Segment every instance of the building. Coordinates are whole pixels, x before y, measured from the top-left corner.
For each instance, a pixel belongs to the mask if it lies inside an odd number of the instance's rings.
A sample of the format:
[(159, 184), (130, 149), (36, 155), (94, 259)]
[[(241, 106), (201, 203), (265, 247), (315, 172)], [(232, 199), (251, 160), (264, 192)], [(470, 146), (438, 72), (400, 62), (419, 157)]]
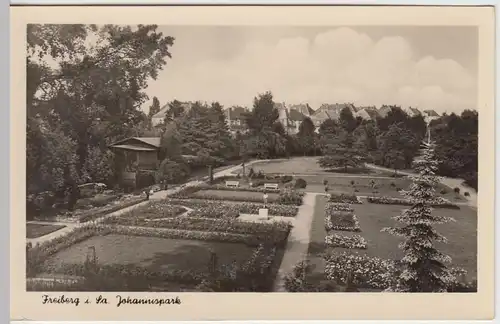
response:
[[(170, 104), (166, 104), (161, 108), (159, 112), (152, 116), (151, 120), (153, 127), (163, 123), (167, 114), (170, 109)], [(181, 106), (184, 112), (185, 113), (189, 111), (193, 105), (193, 103), (191, 102), (181, 102)]]
[(299, 130), (301, 122), (307, 117), (310, 117), (312, 109), (306, 104), (295, 105), (287, 106), (283, 103), (275, 103), (275, 107), (278, 111), (279, 115), (278, 120), (283, 126), (287, 134), (297, 134)]
[(426, 122), (429, 123), (432, 121), (440, 118), (440, 115), (434, 110), (424, 110), (422, 113)]
[(237, 132), (244, 133), (248, 130), (245, 117), (245, 114), (249, 112), (247, 108), (237, 106), (235, 107), (231, 107), (226, 110), (226, 120), (230, 133), (234, 136)]
[(402, 110), (410, 117), (422, 116), (421, 115), (423, 114), (416, 108), (409, 107)]
[(355, 106), (351, 103), (345, 103), (341, 104), (322, 104), (315, 112), (313, 116), (318, 116), (320, 115), (325, 116), (324, 111), (328, 117), (335, 120), (339, 120), (341, 111), (345, 108), (348, 108), (354, 116), (356, 116), (357, 110)]
[(378, 110), (373, 106), (369, 106), (371, 107), (359, 107), (355, 115), (355, 117), (360, 117), (364, 120), (371, 121), (376, 121), (376, 120), (379, 116)]
[(130, 137), (112, 144), (109, 147), (115, 154), (123, 156), (123, 165), (119, 171), (122, 185), (126, 187), (136, 188), (139, 174), (149, 174), (149, 182), (154, 182), (154, 172), (158, 167), (160, 162), (159, 157), (159, 150), (161, 141), (160, 137)]

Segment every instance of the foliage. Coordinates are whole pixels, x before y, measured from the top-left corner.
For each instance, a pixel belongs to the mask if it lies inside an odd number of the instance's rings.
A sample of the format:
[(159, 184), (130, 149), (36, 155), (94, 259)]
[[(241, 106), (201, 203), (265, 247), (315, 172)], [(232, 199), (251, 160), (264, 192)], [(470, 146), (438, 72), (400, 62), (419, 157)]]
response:
[(423, 143), (421, 154), (415, 161), (415, 169), (419, 175), (411, 177), (413, 182), (408, 191), (402, 191), (403, 195), (409, 199), (413, 204), (409, 209), (403, 211), (401, 215), (394, 217), (395, 220), (403, 224), (403, 226), (382, 229), (394, 235), (403, 237), (404, 241), (400, 246), (406, 255), (401, 259), (402, 271), (397, 280), (395, 290), (409, 292), (424, 292), (447, 291), (447, 281), (451, 275), (445, 264), (451, 262), (451, 258), (434, 247), (433, 242), (446, 243), (447, 239), (434, 229), (433, 225), (446, 223), (454, 219), (433, 214), (431, 206), (436, 199), (435, 188), (439, 180), (435, 174), (438, 167), (438, 163), (432, 143)]
[(159, 100), (156, 96), (154, 96), (152, 102), (151, 106), (149, 107), (148, 116), (150, 118), (159, 112), (161, 108)]
[(438, 168), (438, 173), (443, 176), (459, 177), (464, 179), (468, 185), (477, 190), (478, 156), (478, 111), (464, 110), (461, 115), (452, 114), (444, 116), (431, 124), (431, 137), (436, 143), (436, 154), (440, 161)]
[(189, 168), (186, 164), (179, 161), (175, 161), (168, 158), (165, 158), (161, 163), (158, 169), (157, 174), (157, 182), (161, 181), (165, 181), (168, 183), (178, 183), (186, 179), (190, 172)]
[(295, 182), (294, 187), (297, 189), (303, 189), (307, 187), (307, 182), (303, 179), (302, 178), (298, 178)]
[(294, 205), (298, 206), (302, 205), (304, 193), (296, 191), (296, 190), (289, 189), (285, 189), (281, 191), (277, 200), (277, 203), (285, 205)]
[(315, 282), (313, 276), (313, 266), (308, 260), (297, 262), (297, 264), (294, 267), (292, 273), (287, 274), (284, 280), (287, 292), (338, 292), (339, 290), (338, 286), (331, 281), (327, 280), (320, 281), (319, 283)]
[(396, 170), (410, 167), (414, 156), (419, 144), (419, 139), (409, 128), (404, 128), (404, 124), (399, 123), (390, 125), (387, 131), (383, 132), (378, 138), (378, 153), (377, 162), (382, 165)]
[[(148, 98), (144, 92), (148, 79), (155, 79), (170, 55), (169, 50), (175, 39), (158, 32), (156, 25), (140, 25), (136, 27), (112, 25), (77, 25), (33, 24), (28, 26), (27, 37), (27, 158), (28, 191), (33, 192), (70, 188), (91, 178), (108, 179), (110, 174), (110, 168), (102, 165), (112, 158), (105, 151), (109, 143), (135, 134), (137, 125), (147, 122), (147, 116), (137, 108)], [(68, 202), (70, 210), (76, 202), (76, 193), (73, 192)], [(56, 64), (47, 64), (50, 59)]]
[(366, 150), (362, 147), (363, 143), (357, 139), (356, 139), (354, 135), (345, 131), (341, 131), (338, 136), (327, 138), (323, 141), (322, 153), (325, 155), (320, 158), (318, 162), (321, 167), (329, 169), (338, 168), (343, 168), (346, 173), (348, 168), (358, 168), (362, 166), (366, 160), (367, 156)]

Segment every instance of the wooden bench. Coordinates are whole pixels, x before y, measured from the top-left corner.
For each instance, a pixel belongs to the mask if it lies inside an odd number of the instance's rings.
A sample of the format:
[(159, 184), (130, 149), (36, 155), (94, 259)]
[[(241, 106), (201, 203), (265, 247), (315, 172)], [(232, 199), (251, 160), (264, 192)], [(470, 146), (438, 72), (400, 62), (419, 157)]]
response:
[(226, 181), (226, 187), (239, 187), (239, 181)]
[(265, 183), (264, 186), (265, 189), (278, 189), (278, 184), (276, 183)]

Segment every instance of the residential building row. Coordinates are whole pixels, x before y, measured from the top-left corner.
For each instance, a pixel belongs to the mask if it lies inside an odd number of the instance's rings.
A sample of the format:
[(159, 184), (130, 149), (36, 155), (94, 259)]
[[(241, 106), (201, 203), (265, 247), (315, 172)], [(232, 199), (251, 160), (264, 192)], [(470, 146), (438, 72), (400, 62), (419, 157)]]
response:
[[(322, 104), (318, 109), (314, 110), (307, 103), (286, 105), (285, 103), (276, 103), (275, 105), (279, 113), (278, 119), (282, 124), (287, 134), (294, 134), (298, 133), (301, 122), (307, 117), (311, 119), (317, 131), (319, 127), (325, 120), (330, 119), (339, 120), (341, 111), (347, 107), (352, 113), (354, 117), (359, 117), (365, 120), (375, 120), (379, 117), (385, 117), (391, 110), (391, 106), (384, 106), (377, 108), (374, 106), (366, 106), (356, 107), (353, 103), (333, 104)], [(227, 123), (231, 133), (234, 135), (239, 132), (243, 133), (246, 131), (245, 114), (250, 111), (248, 108), (237, 106), (225, 109)], [(410, 116), (422, 115), (427, 123), (441, 116), (434, 110), (421, 110), (411, 107), (402, 109)], [(170, 106), (164, 105), (159, 112), (152, 117), (152, 124), (155, 126), (163, 122)], [(189, 102), (182, 103), (184, 111), (189, 111), (193, 104)]]

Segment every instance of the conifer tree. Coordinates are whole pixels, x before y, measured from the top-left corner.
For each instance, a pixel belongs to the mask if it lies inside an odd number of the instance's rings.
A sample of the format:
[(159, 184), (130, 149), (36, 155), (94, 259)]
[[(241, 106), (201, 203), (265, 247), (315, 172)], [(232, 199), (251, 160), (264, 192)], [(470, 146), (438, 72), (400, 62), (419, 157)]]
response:
[(401, 272), (398, 277), (396, 286), (390, 289), (402, 292), (444, 292), (452, 277), (445, 264), (451, 262), (451, 258), (441, 252), (434, 246), (434, 242), (446, 242), (446, 238), (436, 231), (433, 225), (446, 223), (454, 219), (433, 214), (432, 205), (440, 199), (435, 195), (435, 188), (439, 180), (436, 174), (438, 164), (433, 143), (423, 143), (420, 156), (415, 159), (414, 165), (417, 175), (410, 177), (413, 182), (407, 191), (401, 192), (413, 204), (410, 208), (405, 210), (399, 215), (393, 218), (398, 222), (403, 223), (403, 227), (394, 227), (381, 229), (394, 235), (403, 237), (404, 241), (399, 246), (404, 252), (404, 256), (401, 260)]

